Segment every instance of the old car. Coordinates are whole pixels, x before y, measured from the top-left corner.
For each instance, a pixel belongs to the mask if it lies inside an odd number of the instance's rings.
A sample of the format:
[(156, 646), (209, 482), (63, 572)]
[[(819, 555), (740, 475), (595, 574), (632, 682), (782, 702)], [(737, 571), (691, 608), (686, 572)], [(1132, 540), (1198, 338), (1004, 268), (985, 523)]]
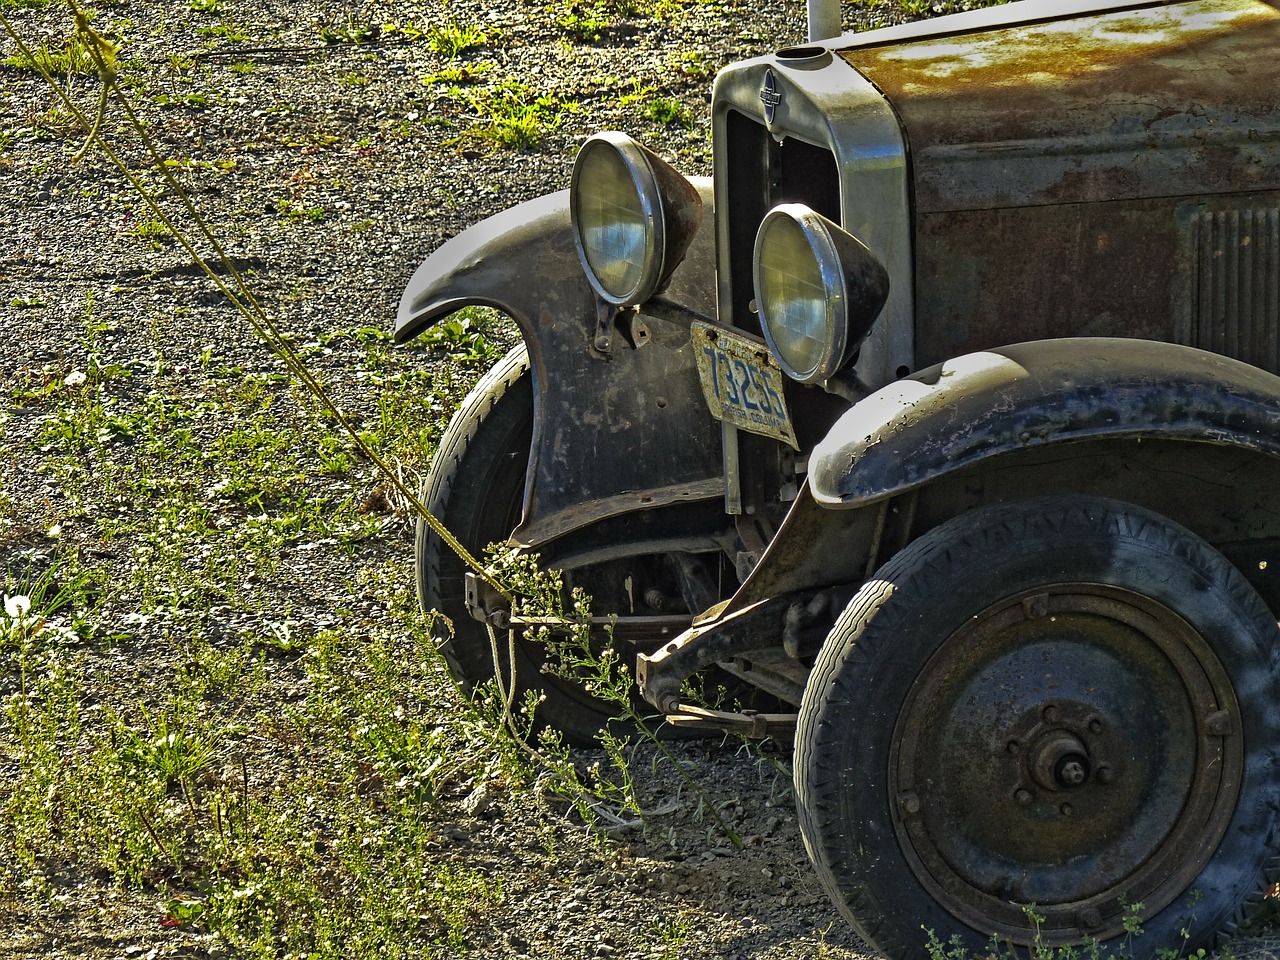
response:
[[(1139, 954), (1210, 947), (1239, 928), (1276, 878), (1280, 843), (1280, 213), (1280, 12), (1261, 0), (1029, 2), (834, 37), (830, 9), (819, 5), (808, 45), (729, 66), (716, 77), (712, 106), (714, 177), (691, 180), (623, 133), (599, 133), (581, 146), (568, 190), (511, 208), (447, 242), (420, 267), (403, 294), (395, 337), (403, 343), (465, 304), (491, 305), (515, 319), (524, 342), (484, 377), (449, 425), (427, 479), (427, 506), (472, 549), (510, 539), (594, 595), (593, 610), (634, 664), (643, 697), (675, 724), (794, 739), (795, 785), (803, 837), (826, 891), (864, 938), (895, 959), (928, 956), (924, 929), (977, 950), (993, 935), (1014, 946), (1097, 942)], [(440, 635), (452, 671), (469, 684), (493, 675), (494, 659), (484, 623), (510, 623), (503, 601), (424, 525), (416, 543), (420, 599), (452, 620)], [(585, 740), (611, 715), (581, 687), (541, 670), (544, 648), (525, 638), (514, 647), (519, 687), (543, 692), (542, 717)], [(713, 669), (746, 691), (715, 710), (690, 701), (687, 683)]]

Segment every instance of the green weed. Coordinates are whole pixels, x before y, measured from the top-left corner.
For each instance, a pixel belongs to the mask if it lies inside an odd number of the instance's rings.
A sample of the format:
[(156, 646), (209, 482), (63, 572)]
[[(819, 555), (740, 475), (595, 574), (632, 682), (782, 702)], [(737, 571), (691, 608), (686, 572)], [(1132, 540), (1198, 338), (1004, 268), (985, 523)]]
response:
[(432, 51), (449, 59), (454, 59), (485, 44), (489, 37), (485, 29), (475, 25), (461, 26), (451, 23), (429, 27), (425, 33), (426, 42)]
[(124, 742), (119, 751), (119, 761), (131, 775), (156, 778), (167, 786), (181, 785), (188, 790), (195, 776), (210, 766), (216, 758), (217, 733), (203, 728), (192, 704), (177, 701), (153, 717), (143, 704), (138, 706), (144, 723), (140, 730), (120, 724), (117, 737)]
[(537, 95), (520, 83), (508, 82), (495, 89), (470, 97), (470, 102), (482, 118), (480, 124), (469, 132), (469, 136), (489, 141), (502, 148), (518, 150), (534, 150), (542, 144), (546, 137), (559, 128), (566, 114), (577, 110), (577, 103), (572, 101), (561, 101), (551, 95)]
[(656, 86), (645, 84), (638, 78), (634, 78), (630, 81), (628, 92), (619, 97), (619, 105), (626, 106), (644, 101), (656, 91)]
[(422, 81), (425, 85), (432, 86), (444, 85), (455, 86), (467, 85), (477, 82), (492, 68), (492, 64), (472, 64), (459, 66), (449, 66), (435, 73), (423, 76)]
[(613, 26), (614, 21), (601, 13), (599, 5), (574, 3), (568, 10), (556, 18), (555, 23), (562, 33), (570, 40), (583, 43), (600, 41), (607, 30)]
[(422, 335), (420, 341), (429, 347), (446, 352), (452, 358), (468, 365), (487, 367), (500, 358), (500, 350), (489, 340), (484, 331), (486, 325), (493, 322), (492, 315), (479, 308), (467, 307), (433, 326)]
[(699, 80), (707, 80), (713, 78), (718, 71), (718, 66), (716, 62), (709, 59), (704, 52), (696, 50), (681, 52), (675, 58), (673, 65), (675, 70), (685, 76)]
[[(1080, 945), (1059, 945), (1050, 943), (1043, 932), (1044, 917), (1035, 903), (1026, 904), (1021, 908), (1031, 927), (1032, 941), (1025, 951), (993, 935), (984, 953), (974, 956), (957, 933), (944, 944), (932, 929), (924, 928), (927, 940), (926, 947), (931, 960), (1014, 960), (1025, 957), (1035, 960), (1131, 960), (1133, 953), (1133, 941), (1142, 936), (1141, 916), (1145, 905), (1140, 902), (1127, 902), (1121, 897), (1123, 910), (1121, 921), (1123, 933), (1117, 951), (1105, 953), (1099, 940), (1086, 936)], [(1185, 946), (1190, 937), (1189, 930), (1182, 929), (1182, 946), (1159, 948), (1154, 952), (1158, 960), (1204, 960), (1206, 952), (1202, 949), (1186, 957)], [(1200, 898), (1199, 891), (1192, 891), (1188, 906), (1193, 907)]]
[(886, 5), (894, 8), (905, 17), (915, 19), (944, 15), (989, 7), (1003, 4), (1008, 0), (887, 0)]
[[(6, 58), (3, 62), (14, 69), (25, 72), (46, 73), (53, 75), (97, 75), (98, 69), (92, 54), (90, 44), (77, 34), (60, 44), (43, 42), (25, 52), (19, 51)], [(108, 51), (108, 66), (114, 59), (114, 51)]]
[(172, 238), (167, 227), (159, 220), (148, 218), (130, 228), (127, 233), (132, 236), (147, 242), (152, 249), (160, 249), (163, 243), (172, 242)]
[(688, 127), (692, 121), (688, 109), (675, 100), (668, 98), (658, 98), (647, 104), (644, 111), (646, 117), (669, 126)]
[(323, 220), (325, 216), (325, 208), (318, 206), (308, 206), (295, 200), (280, 200), (275, 203), (276, 212), (284, 219), (290, 222), (304, 221), (317, 222)]
[(672, 918), (655, 920), (650, 925), (650, 933), (655, 945), (648, 952), (649, 960), (675, 960), (684, 955), (686, 942), (693, 929), (693, 922), (687, 914), (680, 914)]
[(249, 35), (239, 26), (234, 23), (228, 22), (210, 26), (198, 27), (196, 33), (199, 37), (212, 38), (218, 38), (232, 42), (236, 42), (249, 39)]

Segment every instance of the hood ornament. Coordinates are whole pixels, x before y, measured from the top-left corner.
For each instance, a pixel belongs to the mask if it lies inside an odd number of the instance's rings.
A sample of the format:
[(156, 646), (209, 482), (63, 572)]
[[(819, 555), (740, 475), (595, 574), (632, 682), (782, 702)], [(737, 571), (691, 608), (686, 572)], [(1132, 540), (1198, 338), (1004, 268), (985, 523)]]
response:
[(774, 122), (777, 108), (781, 101), (782, 97), (777, 85), (776, 78), (771, 68), (766, 69), (763, 83), (759, 97), (764, 107), (764, 115), (766, 124), (771, 126)]

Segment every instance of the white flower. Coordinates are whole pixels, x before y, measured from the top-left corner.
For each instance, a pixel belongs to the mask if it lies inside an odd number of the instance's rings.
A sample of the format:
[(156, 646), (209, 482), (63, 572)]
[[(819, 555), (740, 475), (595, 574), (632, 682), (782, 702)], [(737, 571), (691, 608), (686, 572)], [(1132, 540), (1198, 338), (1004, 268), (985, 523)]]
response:
[(72, 372), (65, 377), (63, 382), (66, 387), (77, 387), (85, 384), (87, 377), (85, 373), (77, 370)]
[(18, 619), (27, 613), (31, 607), (31, 602), (29, 596), (19, 595), (11, 596), (5, 595), (4, 600), (4, 610), (7, 616), (13, 619)]

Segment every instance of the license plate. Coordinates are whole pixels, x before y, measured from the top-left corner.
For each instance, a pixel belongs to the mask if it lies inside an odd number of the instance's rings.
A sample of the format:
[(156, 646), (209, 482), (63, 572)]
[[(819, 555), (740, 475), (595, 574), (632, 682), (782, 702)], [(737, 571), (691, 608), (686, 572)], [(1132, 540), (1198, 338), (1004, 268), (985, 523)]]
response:
[(704, 397), (713, 416), (746, 431), (778, 439), (799, 449), (783, 396), (784, 374), (765, 345), (733, 331), (695, 321), (691, 326), (691, 334)]

